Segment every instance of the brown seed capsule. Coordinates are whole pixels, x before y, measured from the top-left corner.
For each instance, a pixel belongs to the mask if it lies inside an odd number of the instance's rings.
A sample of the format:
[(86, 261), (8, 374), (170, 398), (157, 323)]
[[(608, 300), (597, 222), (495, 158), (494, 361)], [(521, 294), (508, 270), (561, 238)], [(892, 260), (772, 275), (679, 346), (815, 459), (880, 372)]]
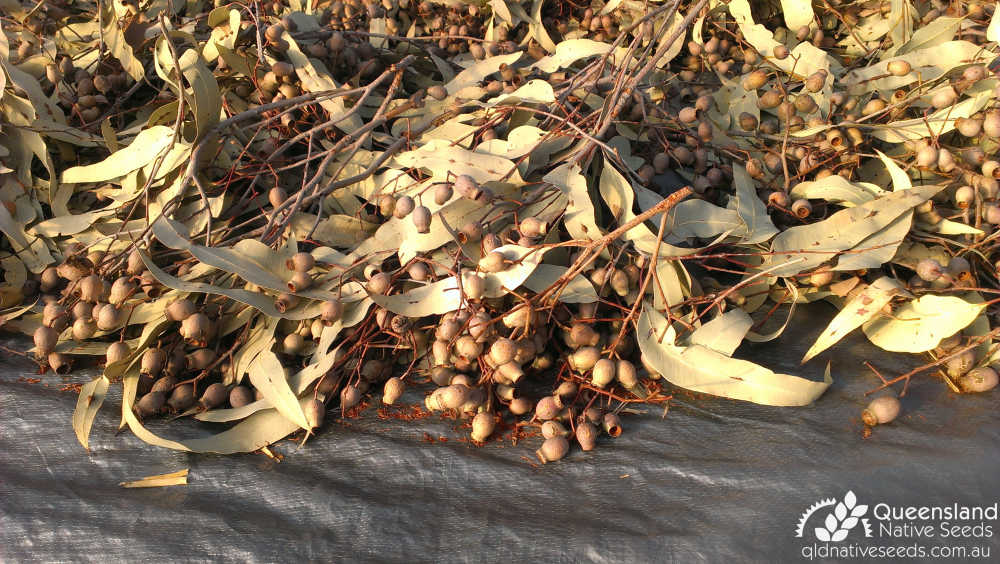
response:
[(603, 416), (602, 425), (605, 431), (610, 436), (615, 438), (621, 435), (622, 429), (620, 419), (615, 413), (608, 413)]
[(616, 376), (616, 367), (614, 361), (606, 358), (602, 358), (595, 363), (591, 375), (591, 382), (595, 387), (604, 388), (614, 380)]
[(340, 300), (334, 299), (324, 302), (321, 308), (320, 318), (325, 326), (331, 326), (342, 317), (344, 309), (343, 303)]
[(95, 302), (100, 301), (103, 293), (104, 287), (103, 279), (99, 276), (95, 274), (91, 274), (80, 279), (77, 286), (76, 294), (81, 300), (89, 302)]
[(788, 57), (790, 52), (786, 46), (782, 45), (776, 45), (773, 50), (773, 54), (776, 59), (782, 60)]
[(391, 286), (391, 278), (387, 273), (381, 272), (377, 272), (369, 279), (366, 286), (370, 293), (375, 294), (383, 295), (387, 294)]
[(493, 251), (486, 254), (479, 262), (479, 267), (483, 272), (492, 273), (500, 272), (506, 269), (506, 260), (503, 254), (497, 251)]
[(60, 304), (53, 302), (45, 305), (43, 309), (42, 321), (42, 325), (53, 328), (60, 332), (68, 324), (66, 308)]
[(162, 391), (151, 391), (140, 398), (133, 407), (136, 414), (141, 418), (146, 418), (158, 414), (162, 409), (166, 400), (166, 394)]
[(190, 342), (202, 342), (206, 340), (211, 329), (211, 320), (203, 313), (195, 313), (185, 318), (182, 323), (179, 332), (183, 338)]
[(476, 200), (482, 191), (475, 179), (469, 175), (463, 175), (456, 177), (453, 183), (453, 187), (454, 191), (464, 198), (472, 200)]
[(140, 374), (148, 375), (154, 377), (159, 375), (166, 363), (167, 359), (166, 353), (163, 349), (154, 347), (146, 350), (143, 354), (140, 367)]
[(513, 340), (504, 337), (501, 337), (492, 344), (489, 351), (490, 360), (498, 367), (512, 361), (517, 353), (517, 346)]
[(283, 204), (288, 198), (287, 194), (282, 188), (278, 187), (274, 187), (269, 190), (268, 195), (268, 200), (272, 207), (277, 208)]
[(432, 217), (430, 210), (425, 206), (420, 205), (414, 208), (412, 212), (412, 220), (418, 233), (429, 233)]
[(966, 374), (959, 378), (957, 383), (960, 389), (966, 393), (979, 393), (991, 390), (997, 386), (998, 382), (998, 374), (992, 367), (979, 367), (971, 370)]
[(975, 364), (976, 359), (974, 351), (968, 350), (951, 357), (945, 364), (945, 370), (950, 378), (957, 379), (969, 371)]
[(904, 76), (910, 73), (912, 69), (910, 63), (905, 60), (899, 59), (888, 62), (887, 69), (891, 75), (899, 77)]
[(237, 385), (230, 390), (229, 395), (229, 402), (232, 408), (239, 408), (254, 402), (254, 395), (251, 389), (242, 385)]
[(186, 356), (186, 367), (190, 370), (200, 371), (208, 368), (216, 360), (217, 356), (214, 350), (207, 348), (202, 348), (194, 351)]
[(289, 292), (297, 293), (308, 289), (312, 284), (312, 277), (306, 272), (300, 271), (296, 271), (288, 282), (287, 285)]
[(265, 36), (269, 42), (273, 42), (277, 41), (281, 38), (285, 31), (285, 27), (281, 24), (276, 23), (267, 27), (265, 30)]
[(825, 84), (827, 79), (827, 72), (820, 70), (807, 77), (805, 81), (805, 87), (807, 91), (814, 93), (819, 92)]
[(305, 341), (303, 337), (297, 333), (290, 333), (282, 340), (283, 349), (286, 354), (296, 354), (302, 350), (305, 345)]
[(931, 104), (936, 108), (941, 109), (950, 106), (956, 102), (958, 95), (952, 86), (946, 86), (934, 94), (931, 100)]
[(196, 307), (192, 301), (186, 298), (181, 298), (170, 304), (166, 309), (166, 316), (173, 321), (183, 321), (195, 313), (196, 313)]
[(532, 403), (528, 398), (518, 397), (511, 400), (508, 406), (509, 411), (514, 415), (523, 415), (529, 413), (532, 409)]
[(638, 377), (636, 368), (634, 364), (627, 360), (622, 359), (617, 361), (616, 372), (617, 378), (624, 388), (631, 390), (638, 385)]
[(565, 437), (557, 436), (546, 439), (540, 448), (536, 451), (536, 455), (543, 464), (559, 460), (566, 456), (569, 450), (569, 442)]
[(59, 335), (57, 331), (51, 327), (41, 326), (36, 329), (33, 335), (36, 355), (40, 358), (47, 355), (53, 351), (57, 343)]
[(808, 217), (812, 212), (812, 207), (809, 201), (805, 199), (798, 199), (792, 203), (791, 210), (794, 215), (803, 219)]
[(780, 91), (771, 89), (764, 93), (758, 100), (758, 107), (765, 109), (770, 109), (778, 107), (784, 100), (784, 97)]
[(205, 409), (211, 409), (223, 404), (229, 396), (229, 392), (224, 384), (220, 383), (213, 383), (206, 388), (198, 402), (201, 407)]
[(393, 216), (400, 219), (404, 218), (412, 212), (415, 207), (415, 203), (412, 197), (403, 195), (397, 199), (393, 212)]
[(474, 272), (468, 271), (462, 272), (462, 289), (466, 298), (475, 301), (481, 300), (486, 290), (485, 279)]
[(405, 390), (405, 384), (401, 378), (397, 377), (391, 377), (384, 383), (382, 402), (386, 405), (394, 405), (403, 394)]
[(315, 264), (315, 259), (309, 252), (297, 252), (286, 264), (289, 270), (293, 270), (297, 272), (307, 272), (313, 268)]
[(899, 414), (901, 409), (901, 405), (898, 399), (893, 396), (886, 395), (875, 398), (863, 411), (861, 416), (864, 423), (869, 426), (873, 426), (888, 423), (894, 420)]
[(341, 404), (341, 409), (346, 410), (351, 409), (360, 403), (362, 396), (361, 392), (356, 385), (347, 385), (342, 389), (340, 394)]
[(489, 412), (484, 411), (476, 414), (472, 421), (472, 425), (471, 440), (478, 442), (485, 442), (494, 431), (496, 424), (496, 418), (494, 414)]
[(436, 100), (440, 101), (445, 99), (448, 95), (447, 90), (441, 85), (431, 85), (427, 90), (427, 95)]
[(600, 359), (600, 350), (592, 346), (587, 346), (576, 350), (569, 358), (569, 363), (572, 368), (579, 372), (584, 372), (594, 367)]
[(582, 421), (576, 425), (575, 436), (578, 443), (583, 451), (590, 451), (595, 448), (598, 434), (596, 427), (587, 421)]
[(125, 321), (125, 312), (114, 305), (108, 304), (101, 308), (96, 320), (98, 329), (105, 331), (109, 331), (120, 327)]
[(96, 321), (91, 318), (79, 318), (74, 323), (72, 329), (73, 338), (78, 341), (83, 341), (89, 339), (96, 333), (97, 329)]
[(535, 417), (540, 420), (544, 421), (553, 419), (559, 416), (564, 405), (558, 396), (546, 396), (539, 400), (535, 407)]
[(186, 410), (191, 407), (196, 403), (194, 384), (184, 384), (173, 388), (167, 403), (173, 412), (180, 412)]
[(106, 363), (109, 365), (125, 359), (131, 354), (131, 350), (127, 344), (121, 341), (117, 341), (110, 344), (109, 345), (106, 350)]
[(986, 135), (992, 138), (1000, 138), (1000, 110), (992, 110), (987, 112), (983, 120), (983, 130)]
[(453, 195), (453, 187), (449, 184), (439, 184), (435, 187), (434, 196), (434, 200), (437, 205), (443, 205), (449, 201), (450, 201)]
[(414, 262), (408, 267), (407, 272), (411, 279), (417, 281), (426, 281), (430, 276), (430, 270), (426, 263), (420, 262)]
[(569, 435), (569, 431), (560, 423), (553, 420), (542, 423), (541, 430), (542, 436), (547, 439), (554, 437), (566, 437)]
[(741, 129), (745, 131), (752, 131), (756, 130), (759, 122), (757, 117), (747, 112), (742, 112), (739, 116), (738, 120)]

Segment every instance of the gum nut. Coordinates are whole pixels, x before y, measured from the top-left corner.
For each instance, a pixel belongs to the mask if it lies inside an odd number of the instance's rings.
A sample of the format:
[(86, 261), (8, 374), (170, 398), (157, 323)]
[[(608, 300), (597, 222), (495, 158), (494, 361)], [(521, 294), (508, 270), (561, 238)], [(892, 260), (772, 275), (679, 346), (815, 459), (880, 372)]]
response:
[(312, 279), (308, 273), (301, 271), (296, 271), (288, 282), (287, 285), (287, 289), (291, 292), (295, 293), (303, 291), (312, 286)]
[(128, 357), (131, 353), (129, 346), (125, 343), (120, 341), (115, 342), (110, 344), (106, 351), (106, 363), (110, 365), (116, 362), (123, 360)]
[(332, 325), (341, 318), (344, 308), (343, 304), (340, 300), (334, 299), (323, 303), (321, 310), (321, 319), (324, 325), (328, 326)]
[(205, 370), (214, 363), (217, 358), (217, 356), (214, 350), (207, 348), (201, 348), (193, 351), (190, 354), (186, 355), (186, 367), (190, 370), (194, 370), (198, 371)]
[(346, 385), (341, 391), (340, 397), (341, 399), (341, 408), (345, 410), (349, 409), (359, 404), (361, 400), (361, 393), (357, 386), (351, 385)]
[(384, 217), (388, 217), (392, 215), (395, 209), (396, 199), (390, 194), (382, 194), (378, 200), (379, 211)]
[(512, 361), (499, 366), (495, 373), (500, 380), (515, 385), (523, 379), (525, 375), (520, 365)]
[(454, 346), (455, 353), (462, 358), (469, 360), (473, 360), (479, 357), (482, 352), (482, 345), (478, 342), (470, 335), (463, 335), (456, 340)]
[(945, 370), (949, 377), (956, 379), (968, 372), (975, 365), (975, 354), (973, 350), (968, 350), (951, 357), (945, 362)]
[(971, 272), (971, 265), (969, 261), (963, 257), (952, 257), (949, 261), (945, 268), (946, 272), (956, 278), (964, 274)]
[(638, 377), (635, 365), (630, 361), (622, 359), (617, 362), (617, 377), (622, 386), (630, 390), (638, 384)]
[(220, 383), (213, 383), (205, 389), (198, 403), (205, 409), (211, 409), (223, 404), (227, 399), (229, 395), (229, 392), (224, 384)]
[(60, 304), (53, 302), (45, 305), (43, 309), (42, 321), (42, 325), (56, 329), (58, 331), (65, 327), (66, 323), (66, 308)]
[(36, 355), (39, 357), (46, 356), (54, 350), (59, 336), (57, 331), (51, 327), (41, 326), (34, 331), (33, 339), (36, 350)]
[(152, 391), (142, 396), (134, 406), (134, 410), (141, 419), (155, 415), (161, 411), (166, 401), (166, 394), (161, 391)]
[(607, 434), (612, 437), (617, 437), (621, 435), (622, 429), (620, 419), (615, 413), (606, 413), (602, 420), (602, 426)]
[(414, 200), (409, 196), (402, 196), (397, 199), (393, 213), (394, 217), (400, 219), (404, 218), (414, 210), (415, 206)]
[(893, 60), (888, 63), (887, 68), (888, 72), (894, 76), (900, 77), (909, 74), (911, 71), (911, 64), (904, 60)]
[(187, 317), (181, 324), (180, 333), (184, 338), (190, 341), (203, 341), (206, 337), (211, 326), (211, 322), (205, 313), (196, 313)]
[(559, 460), (566, 456), (569, 450), (569, 442), (565, 437), (559, 436), (546, 439), (540, 448), (536, 451), (536, 455), (543, 464)]
[(387, 380), (384, 385), (382, 402), (387, 405), (394, 405), (403, 394), (405, 390), (405, 384), (401, 378), (397, 377), (392, 377)]
[(282, 342), (283, 350), (286, 354), (295, 354), (301, 351), (305, 345), (305, 341), (303, 337), (297, 333), (291, 333), (286, 335)]
[(426, 281), (430, 275), (430, 268), (423, 262), (414, 262), (408, 267), (407, 272), (411, 279), (415, 281)]
[(249, 387), (241, 385), (239, 385), (234, 387), (229, 391), (228, 398), (231, 407), (235, 408), (242, 407), (251, 403), (254, 401), (254, 394)]
[(473, 272), (462, 272), (462, 289), (466, 297), (471, 300), (477, 301), (481, 299), (485, 292), (485, 279), (477, 275)]
[(173, 376), (168, 374), (156, 379), (151, 388), (151, 391), (158, 391), (169, 394), (177, 383), (177, 379)]
[(490, 358), (496, 366), (500, 366), (512, 361), (517, 353), (517, 346), (513, 340), (504, 337), (500, 337), (491, 346), (489, 352)]
[(992, 367), (979, 367), (973, 369), (958, 379), (958, 385), (961, 390), (966, 393), (978, 393), (988, 391), (997, 386), (998, 382), (998, 374)]
[(583, 451), (590, 451), (595, 447), (598, 434), (597, 428), (589, 422), (584, 421), (576, 425), (575, 438)]
[(316, 429), (322, 426), (324, 421), (326, 409), (325, 403), (315, 398), (303, 404), (303, 412), (311, 429)]
[(508, 408), (511, 413), (515, 415), (523, 415), (529, 413), (532, 409), (532, 404), (530, 400), (526, 398), (520, 397), (511, 400)]
[(159, 375), (166, 363), (167, 357), (166, 352), (160, 348), (148, 348), (143, 354), (141, 362), (140, 373), (155, 377)]
[(370, 293), (383, 295), (386, 294), (390, 288), (391, 284), (391, 278), (387, 273), (381, 272), (376, 272), (368, 281), (366, 285)]
[(453, 189), (462, 197), (469, 199), (475, 199), (479, 195), (480, 189), (478, 184), (474, 178), (464, 174), (457, 176), (453, 183)]
[(542, 435), (545, 439), (558, 436), (567, 437), (569, 433), (564, 426), (556, 421), (550, 420), (542, 423), (541, 430)]
[(434, 193), (434, 200), (437, 205), (443, 205), (452, 199), (454, 190), (450, 184), (440, 184), (436, 186)]
[(613, 382), (616, 376), (615, 369), (615, 363), (611, 359), (603, 358), (594, 363), (591, 375), (591, 381), (594, 386), (602, 388)]
[(479, 262), (479, 267), (483, 272), (492, 273), (502, 272), (506, 267), (504, 254), (496, 251), (491, 251), (484, 256)]
[(916, 270), (917, 275), (923, 280), (928, 282), (932, 282), (940, 278), (943, 271), (942, 267), (938, 261), (934, 259), (927, 258), (921, 260), (917, 263)]
[(888, 423), (892, 421), (899, 415), (901, 408), (900, 400), (893, 396), (886, 395), (878, 397), (871, 401), (867, 407), (862, 411), (862, 420), (866, 425), (871, 426)]
[(535, 415), (538, 419), (543, 421), (553, 419), (559, 416), (563, 405), (558, 396), (546, 396), (539, 400), (535, 407)]
[(192, 315), (196, 312), (196, 308), (193, 302), (186, 298), (182, 298), (175, 301), (168, 306), (166, 310), (167, 317), (173, 321), (183, 321)]
[(96, 319), (98, 329), (108, 331), (119, 327), (124, 321), (124, 313), (116, 306), (108, 304), (101, 309)]
[(315, 259), (309, 252), (297, 252), (291, 259), (292, 270), (299, 272), (306, 272), (312, 269), (315, 264)]
[(496, 419), (493, 413), (483, 411), (476, 414), (472, 421), (472, 428), (471, 437), (473, 441), (480, 442), (485, 442), (494, 431), (496, 424)]
[(420, 205), (416, 207), (412, 212), (412, 220), (418, 233), (429, 233), (432, 217), (430, 210), (425, 206)]
[(66, 374), (70, 372), (71, 368), (71, 364), (70, 357), (61, 353), (52, 352), (47, 355), (47, 363), (52, 370), (58, 374)]
[(178, 412), (183, 411), (193, 406), (196, 402), (195, 392), (193, 384), (184, 384), (174, 388), (170, 395), (167, 403), (173, 411)]
[(97, 329), (96, 321), (91, 318), (79, 318), (74, 323), (72, 329), (73, 338), (78, 341), (86, 340), (92, 337), (96, 333)]
[(594, 346), (583, 347), (574, 352), (569, 358), (569, 363), (572, 368), (579, 372), (584, 372), (593, 368), (600, 358), (600, 351), (595, 347)]

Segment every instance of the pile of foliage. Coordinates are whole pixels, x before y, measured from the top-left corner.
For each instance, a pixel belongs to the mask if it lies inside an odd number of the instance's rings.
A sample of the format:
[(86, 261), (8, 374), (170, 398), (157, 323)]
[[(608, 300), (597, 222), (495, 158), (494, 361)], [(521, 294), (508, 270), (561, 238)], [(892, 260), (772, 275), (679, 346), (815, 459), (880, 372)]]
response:
[[(596, 1), (587, 6), (561, 0), (273, 0), (207, 4), (202, 0), (0, 0), (0, 210), (3, 329), (33, 336), (31, 355), (43, 369), (65, 374), (74, 364), (105, 363), (102, 375), (83, 387), (72, 424), (83, 446), (111, 385), (122, 385), (121, 423), (150, 444), (197, 452), (249, 452), (321, 426), (329, 408), (348, 418), (370, 402), (398, 406), (408, 386), (428, 391), (422, 408), (467, 420), (473, 442), (485, 442), (505, 429), (540, 428), (542, 463), (563, 458), (574, 440), (584, 451), (621, 432), (620, 413), (629, 404), (664, 404), (673, 387), (769, 405), (811, 404), (832, 384), (789, 375), (732, 356), (742, 341), (767, 342), (787, 330), (795, 304), (825, 300), (841, 310), (802, 360), (806, 362), (857, 328), (886, 351), (927, 354), (929, 362), (916, 371), (883, 380), (864, 420), (873, 425), (894, 419), (913, 375), (934, 369), (955, 392), (982, 392), (995, 386), (998, 197), (1000, 118), (992, 63), (1000, 36), (1000, 18), (992, 3), (957, 1), (738, 0)], [(211, 437), (176, 440), (147, 424), (187, 416), (221, 426)]]

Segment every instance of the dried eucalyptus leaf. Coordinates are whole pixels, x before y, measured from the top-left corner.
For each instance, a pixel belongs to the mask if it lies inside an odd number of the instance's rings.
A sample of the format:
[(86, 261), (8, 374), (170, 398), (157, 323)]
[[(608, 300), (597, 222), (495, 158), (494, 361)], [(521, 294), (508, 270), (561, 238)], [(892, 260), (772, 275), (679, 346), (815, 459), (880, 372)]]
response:
[(186, 485), (189, 471), (188, 468), (177, 472), (144, 477), (138, 480), (122, 482), (118, 485), (124, 488), (137, 488), (162, 487), (180, 485)]
[(802, 363), (807, 362), (839, 341), (848, 334), (879, 314), (884, 306), (888, 304), (895, 296), (908, 295), (903, 285), (896, 279), (884, 276), (870, 284), (844, 305), (840, 312), (835, 316), (802, 358)]
[(110, 382), (106, 376), (102, 375), (85, 384), (81, 388), (77, 403), (72, 419), (72, 426), (79, 441), (84, 448), (89, 450), (89, 435), (98, 412), (106, 397)]
[(766, 405), (783, 406), (801, 406), (811, 404), (832, 384), (828, 366), (823, 383), (791, 375), (776, 373), (751, 362), (732, 358), (699, 344), (685, 347), (675, 345), (676, 334), (667, 319), (647, 304), (638, 318), (636, 337), (641, 351), (647, 362), (669, 382), (680, 387), (704, 393)]
[(133, 171), (143, 167), (151, 162), (172, 144), (174, 133), (171, 128), (164, 126), (154, 126), (139, 133), (129, 145), (112, 154), (104, 160), (94, 164), (69, 168), (62, 174), (62, 182), (67, 184), (97, 182), (107, 181), (122, 177)]
[(917, 353), (932, 350), (940, 344), (941, 340), (949, 337), (973, 323), (986, 306), (979, 297), (976, 304), (957, 296), (943, 296), (932, 294), (927, 294), (908, 302), (895, 309), (891, 317), (883, 316), (863, 324), (863, 331), (872, 343), (887, 351)]

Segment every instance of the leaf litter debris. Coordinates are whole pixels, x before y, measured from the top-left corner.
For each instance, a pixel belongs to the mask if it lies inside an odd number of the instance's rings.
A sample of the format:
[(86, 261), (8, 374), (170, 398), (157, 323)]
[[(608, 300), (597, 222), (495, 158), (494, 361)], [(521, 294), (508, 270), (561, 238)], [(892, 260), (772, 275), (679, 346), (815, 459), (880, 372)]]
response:
[[(464, 422), (472, 442), (543, 435), (536, 454), (542, 463), (562, 459), (574, 443), (585, 452), (623, 432), (621, 417), (641, 404), (666, 406), (675, 388), (769, 405), (796, 406), (815, 402), (832, 383), (830, 363), (821, 382), (782, 373), (732, 356), (742, 341), (771, 341), (790, 326), (775, 313), (802, 303), (824, 300), (841, 310), (802, 360), (806, 362), (858, 328), (881, 349), (927, 355), (919, 371), (880, 380), (864, 421), (873, 425), (893, 420), (914, 374), (935, 370), (955, 392), (984, 392), (996, 386), (997, 243), (1000, 113), (995, 60), (1000, 19), (993, 3), (902, 0), (896, 2), (699, 0), (636, 2), (339, 0), (238, 3), (164, 0), (4, 1), (0, 29), (0, 246), (2, 327), (34, 338), (28, 354), (42, 369), (64, 374), (77, 365), (104, 364), (103, 374), (82, 386), (71, 424), (84, 448), (110, 386), (123, 386), (121, 424), (150, 444), (191, 452), (249, 453), (379, 402), (388, 418), (416, 390), (425, 395), (421, 414), (437, 412)], [(220, 426), (213, 436), (183, 440), (163, 431), (189, 417)], [(168, 475), (131, 485), (183, 482)]]

